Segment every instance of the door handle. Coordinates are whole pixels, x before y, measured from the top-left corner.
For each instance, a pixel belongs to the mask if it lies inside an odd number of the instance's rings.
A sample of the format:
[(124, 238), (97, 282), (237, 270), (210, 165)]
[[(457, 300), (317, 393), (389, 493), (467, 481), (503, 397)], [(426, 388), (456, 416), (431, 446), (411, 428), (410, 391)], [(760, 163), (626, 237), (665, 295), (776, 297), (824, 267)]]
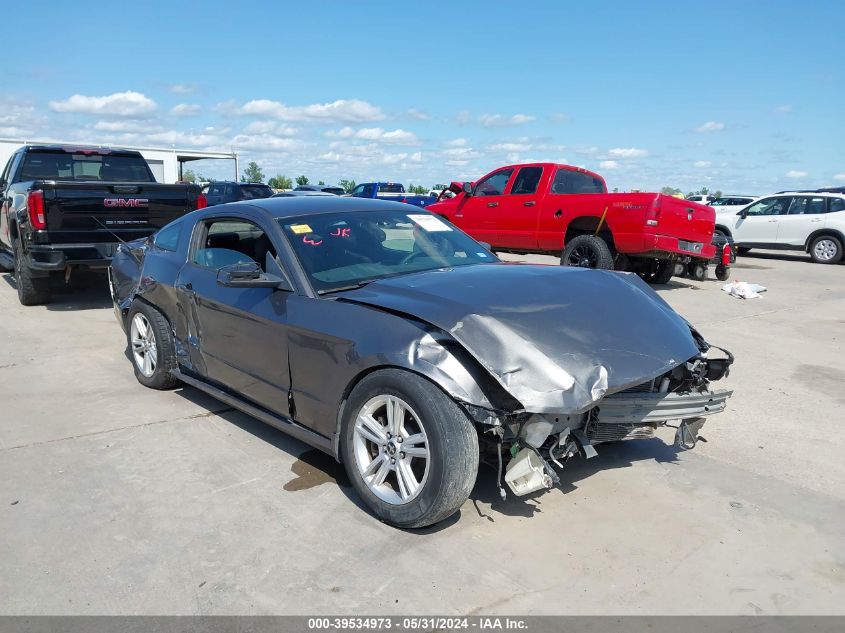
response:
[(777, 220), (769, 220), (769, 222), (777, 222)]
[(562, 210), (559, 209), (555, 211), (554, 216), (556, 218), (558, 218), (562, 217)]
[(820, 222), (822, 221), (821, 218), (814, 218), (809, 221), (813, 222)]
[(523, 206), (527, 207), (534, 206), (536, 205), (536, 201), (528, 201), (523, 203)]
[(487, 203), (487, 206), (493, 208), (491, 207), (496, 207), (498, 206), (498, 202), (491, 202)]

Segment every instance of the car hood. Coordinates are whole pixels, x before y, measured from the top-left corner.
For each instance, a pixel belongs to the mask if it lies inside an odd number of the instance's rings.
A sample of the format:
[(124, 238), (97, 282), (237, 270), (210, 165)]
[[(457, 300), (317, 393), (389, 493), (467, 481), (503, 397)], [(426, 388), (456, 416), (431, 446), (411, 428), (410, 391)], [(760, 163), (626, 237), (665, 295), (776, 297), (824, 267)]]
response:
[(517, 265), (501, 263), (441, 269), (376, 281), (362, 288), (343, 293), (342, 299), (415, 317), (451, 334), (528, 411), (542, 413), (578, 413), (590, 408), (604, 396), (653, 379), (700, 353), (690, 325), (635, 274), (553, 266)]

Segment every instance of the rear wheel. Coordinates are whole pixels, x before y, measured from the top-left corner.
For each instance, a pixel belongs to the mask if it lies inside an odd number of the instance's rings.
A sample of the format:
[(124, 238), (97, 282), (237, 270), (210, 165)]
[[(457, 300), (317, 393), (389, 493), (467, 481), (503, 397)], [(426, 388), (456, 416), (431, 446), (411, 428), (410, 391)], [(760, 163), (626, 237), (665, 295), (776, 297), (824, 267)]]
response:
[(161, 390), (171, 388), (177, 385), (179, 381), (171, 375), (171, 371), (176, 368), (176, 360), (175, 345), (169, 323), (159, 311), (146, 303), (136, 300), (132, 305), (128, 317), (127, 337), (135, 375), (139, 382), (148, 387)]
[(33, 272), (25, 262), (24, 256), (19, 242), (14, 241), (14, 272), (18, 296), (21, 304), (25, 306), (30, 306), (48, 303), (50, 299), (49, 276), (37, 277), (33, 276)]
[(463, 410), (439, 388), (418, 375), (402, 370), (388, 369), (374, 372), (363, 379), (352, 392), (345, 408), (342, 433), (342, 455), (347, 474), (359, 495), (379, 519), (400, 528), (421, 528), (437, 523), (456, 512), (467, 499), (476, 479), (479, 459), (478, 439), (475, 429)]
[(730, 277), (730, 267), (720, 264), (715, 267), (715, 274), (716, 278), (720, 281), (727, 281)]
[(843, 255), (843, 246), (841, 241), (832, 235), (823, 235), (814, 239), (810, 247), (810, 254), (814, 262), (825, 264), (832, 264), (841, 260)]
[(671, 260), (658, 260), (651, 265), (650, 271), (639, 274), (649, 284), (667, 284), (675, 273), (675, 262)]
[(614, 266), (613, 256), (607, 243), (600, 236), (584, 234), (576, 236), (568, 241), (561, 255), (560, 264), (564, 266), (570, 266), (612, 270)]
[(705, 265), (695, 262), (693, 262), (688, 265), (687, 269), (687, 273), (689, 277), (697, 281), (701, 281), (705, 279), (707, 269)]

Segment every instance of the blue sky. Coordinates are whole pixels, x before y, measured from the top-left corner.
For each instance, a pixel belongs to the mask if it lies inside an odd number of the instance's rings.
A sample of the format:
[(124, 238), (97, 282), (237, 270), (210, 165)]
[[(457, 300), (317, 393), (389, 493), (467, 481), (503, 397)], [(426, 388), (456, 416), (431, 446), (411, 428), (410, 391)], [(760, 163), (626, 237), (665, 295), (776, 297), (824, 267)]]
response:
[[(4, 8), (5, 23), (32, 26), (5, 29), (0, 100), (0, 136), (195, 149), (236, 149), (244, 161), (256, 160), (268, 175), (307, 175), (314, 181), (389, 179), (422, 184), (475, 178), (502, 164), (544, 160), (581, 165), (604, 174), (610, 187), (652, 189), (668, 185), (690, 190), (705, 186), (727, 192), (761, 194), (776, 190), (845, 183), (845, 1), (580, 2), (487, 2), (250, 2), (245, 10), (230, 2), (20, 3)], [(198, 170), (209, 176), (230, 176), (230, 168), (205, 161)]]

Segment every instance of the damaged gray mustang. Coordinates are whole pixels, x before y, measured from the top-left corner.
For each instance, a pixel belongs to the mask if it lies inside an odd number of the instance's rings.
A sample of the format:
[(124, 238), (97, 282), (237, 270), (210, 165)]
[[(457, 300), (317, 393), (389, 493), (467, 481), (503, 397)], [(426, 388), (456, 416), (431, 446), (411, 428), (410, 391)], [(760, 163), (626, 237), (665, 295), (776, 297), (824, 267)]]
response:
[(185, 382), (342, 460), (357, 493), (381, 520), (406, 529), (431, 525), (457, 512), (474, 486), (480, 458), (498, 468), (500, 493), (526, 494), (554, 486), (563, 463), (576, 456), (593, 457), (599, 443), (652, 437), (656, 428), (671, 423), (682, 446), (691, 447), (706, 416), (723, 411), (730, 392), (709, 387), (727, 374), (733, 357), (712, 347), (636, 275), (597, 270), (500, 262), (488, 249), (437, 216), (402, 203), (364, 199), (303, 197), (259, 200), (222, 205), (190, 213), (146, 239), (122, 245), (111, 263), (110, 282), (117, 316), (126, 333), (135, 375), (146, 386), (163, 390)]

